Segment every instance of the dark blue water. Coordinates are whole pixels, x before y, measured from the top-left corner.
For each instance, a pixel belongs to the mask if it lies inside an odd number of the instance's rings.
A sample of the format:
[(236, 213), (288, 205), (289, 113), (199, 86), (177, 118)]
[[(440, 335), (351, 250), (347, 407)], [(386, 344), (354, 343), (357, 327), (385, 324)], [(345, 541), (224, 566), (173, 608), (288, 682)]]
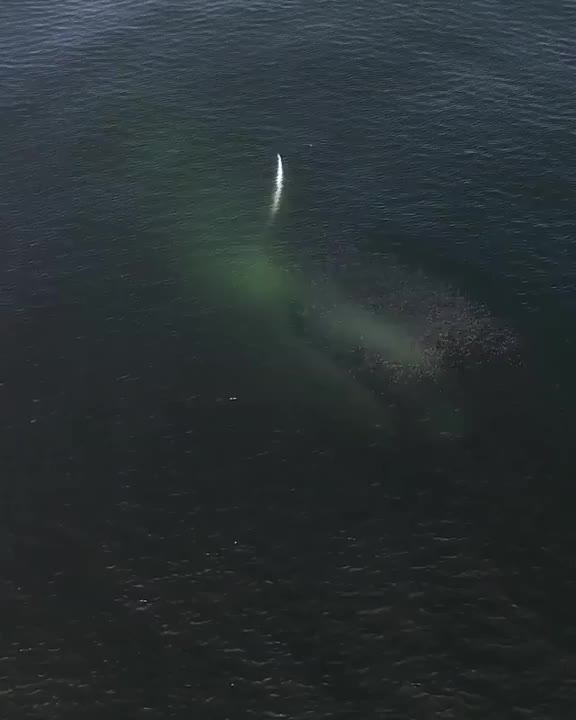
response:
[[(0, 7), (0, 443), (2, 504), (0, 697), (10, 718), (568, 718), (574, 715), (576, 644), (573, 507), (576, 333), (575, 166), (575, 7), (572, 3), (340, 2), (61, 0), (48, 4), (27, 0)], [(280, 210), (268, 221), (278, 152), (285, 161), (285, 185)]]

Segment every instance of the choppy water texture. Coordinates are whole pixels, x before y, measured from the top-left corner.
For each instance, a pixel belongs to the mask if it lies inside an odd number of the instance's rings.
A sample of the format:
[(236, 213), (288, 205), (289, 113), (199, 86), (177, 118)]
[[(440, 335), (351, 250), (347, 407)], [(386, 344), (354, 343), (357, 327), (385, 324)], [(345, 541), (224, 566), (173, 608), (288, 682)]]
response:
[[(0, 6), (0, 338), (0, 445), (2, 494), (0, 697), (10, 718), (505, 718), (570, 718), (576, 710), (573, 676), (576, 659), (572, 434), (575, 418), (574, 244), (576, 9), (571, 3), (427, 2), (244, 2), (25, 0)], [(279, 152), (284, 164), (282, 201), (270, 215)]]

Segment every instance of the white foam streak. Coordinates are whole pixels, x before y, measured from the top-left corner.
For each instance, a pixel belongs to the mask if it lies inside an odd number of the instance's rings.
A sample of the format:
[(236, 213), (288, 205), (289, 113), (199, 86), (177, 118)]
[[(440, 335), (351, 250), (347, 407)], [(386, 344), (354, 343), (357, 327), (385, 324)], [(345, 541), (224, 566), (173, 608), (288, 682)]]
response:
[(277, 167), (274, 191), (270, 208), (270, 221), (276, 216), (280, 206), (284, 184), (284, 178), (283, 163), (281, 155), (277, 153)]

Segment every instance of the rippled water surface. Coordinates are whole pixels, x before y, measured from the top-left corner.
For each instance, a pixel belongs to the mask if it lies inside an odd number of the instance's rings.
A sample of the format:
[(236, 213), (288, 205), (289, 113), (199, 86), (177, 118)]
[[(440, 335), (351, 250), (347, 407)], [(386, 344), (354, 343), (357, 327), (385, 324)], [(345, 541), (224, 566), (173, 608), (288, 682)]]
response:
[[(566, 720), (576, 712), (576, 605), (573, 460), (576, 275), (575, 224), (576, 6), (569, 2), (329, 2), (238, 0), (120, 0), (21, 0), (0, 6), (0, 454), (2, 473), (0, 698), (7, 718), (550, 718)], [(270, 213), (278, 152), (284, 160), (284, 188), (278, 212)]]

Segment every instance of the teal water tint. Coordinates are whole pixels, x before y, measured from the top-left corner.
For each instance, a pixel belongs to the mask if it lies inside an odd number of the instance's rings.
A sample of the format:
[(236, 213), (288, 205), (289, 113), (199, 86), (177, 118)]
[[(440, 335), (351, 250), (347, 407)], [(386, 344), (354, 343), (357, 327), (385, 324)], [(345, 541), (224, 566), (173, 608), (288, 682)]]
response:
[[(122, 4), (122, 18), (103, 9), (89, 32), (56, 6), (42, 32), (14, 34), (5, 46), (7, 87), (3, 138), (5, 186), (4, 315), (11, 350), (6, 354), (7, 447), (16, 467), (20, 433), (43, 446), (46, 458), (66, 456), (69, 429), (97, 454), (99, 434), (113, 432), (120, 449), (170, 434), (173, 407), (194, 426), (205, 412), (222, 419), (223, 443), (237, 432), (228, 427), (228, 397), (238, 398), (232, 412), (257, 434), (288, 412), (292, 431), (312, 417), (324, 427), (337, 417), (340, 427), (412, 427), (410, 417), (435, 429), (432, 435), (498, 440), (500, 427), (519, 429), (508, 437), (519, 453), (536, 438), (560, 450), (574, 405), (571, 267), (575, 263), (569, 237), (572, 170), (569, 163), (569, 71), (554, 46), (540, 45), (536, 28), (517, 49), (524, 63), (488, 42), (489, 28), (514, 26), (508, 14), (478, 3), (469, 16), (451, 13), (452, 35), (464, 38), (463, 62), (455, 63), (438, 24), (424, 34), (415, 16), (394, 5), (390, 17), (380, 8), (370, 28), (362, 5), (341, 9), (329, 23), (323, 9), (289, 4), (201, 7)], [(286, 159), (286, 194), (273, 227), (266, 227), (277, 151)], [(402, 423), (389, 408), (407, 404)], [(381, 369), (396, 354), (395, 375)], [(556, 20), (543, 13), (543, 26), (555, 27)]]
[[(573, 429), (576, 421), (576, 287), (574, 127), (574, 4), (483, 0), (314, 2), (310, 0), (25, 0), (0, 3), (0, 618), (2, 715), (11, 718), (363, 718), (574, 718), (576, 629)], [(285, 193), (273, 224), (269, 212), (278, 152), (285, 161)]]

